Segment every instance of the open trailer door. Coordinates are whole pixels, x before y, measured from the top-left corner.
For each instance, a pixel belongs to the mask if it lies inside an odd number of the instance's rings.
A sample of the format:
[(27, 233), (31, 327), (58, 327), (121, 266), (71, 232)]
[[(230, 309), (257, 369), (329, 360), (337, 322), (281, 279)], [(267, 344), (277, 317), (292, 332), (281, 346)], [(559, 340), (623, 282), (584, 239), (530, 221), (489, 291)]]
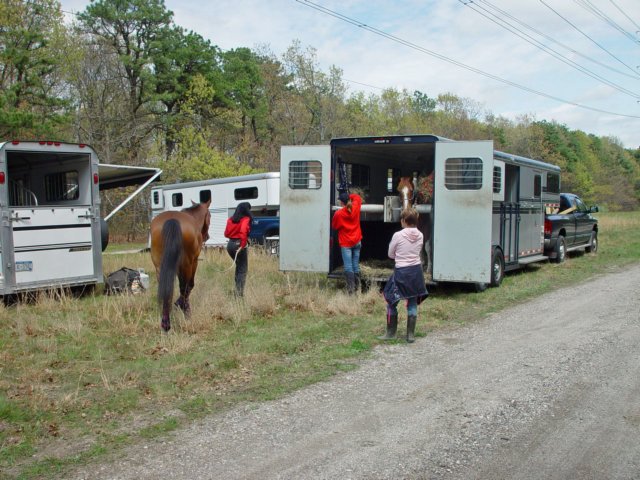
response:
[(281, 150), (280, 203), (280, 270), (287, 271), (329, 272), (330, 230), (330, 146), (282, 146)]
[(491, 262), (492, 220), (493, 145), (492, 141), (439, 141), (436, 146), (433, 215), (433, 280), (438, 281), (489, 283), (491, 275), (490, 267)]

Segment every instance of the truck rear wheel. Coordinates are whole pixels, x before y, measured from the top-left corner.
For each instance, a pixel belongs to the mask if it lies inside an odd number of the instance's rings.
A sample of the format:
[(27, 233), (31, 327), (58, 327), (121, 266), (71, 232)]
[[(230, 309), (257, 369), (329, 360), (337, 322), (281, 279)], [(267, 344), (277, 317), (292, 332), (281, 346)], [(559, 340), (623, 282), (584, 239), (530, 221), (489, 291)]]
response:
[(598, 244), (597, 233), (596, 231), (592, 231), (590, 240), (589, 245), (585, 248), (585, 252), (590, 253), (596, 253), (598, 249)]
[(504, 277), (504, 257), (502, 251), (498, 248), (494, 248), (493, 250), (491, 266), (491, 276), (490, 287), (499, 287)]
[(567, 252), (566, 251), (566, 243), (565, 239), (563, 235), (559, 235), (557, 240), (555, 249), (556, 257), (555, 259), (556, 263), (562, 263), (565, 261)]

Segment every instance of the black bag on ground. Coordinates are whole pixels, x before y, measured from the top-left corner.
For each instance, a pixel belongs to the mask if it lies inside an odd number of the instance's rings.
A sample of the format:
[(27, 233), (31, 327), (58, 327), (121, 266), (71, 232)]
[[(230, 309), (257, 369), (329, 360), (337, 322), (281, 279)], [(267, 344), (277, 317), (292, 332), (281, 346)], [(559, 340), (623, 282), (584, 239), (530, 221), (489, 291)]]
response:
[(105, 295), (124, 294), (136, 294), (145, 291), (141, 281), (140, 272), (136, 270), (124, 267), (108, 275), (105, 280)]

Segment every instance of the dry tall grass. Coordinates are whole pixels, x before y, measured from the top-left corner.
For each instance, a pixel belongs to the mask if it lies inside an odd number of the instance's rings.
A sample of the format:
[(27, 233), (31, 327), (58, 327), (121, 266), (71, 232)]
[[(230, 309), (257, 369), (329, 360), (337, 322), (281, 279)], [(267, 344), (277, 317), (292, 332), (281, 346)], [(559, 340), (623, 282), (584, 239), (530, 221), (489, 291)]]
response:
[[(234, 266), (232, 260), (224, 249), (212, 248), (203, 251), (199, 263), (194, 289), (191, 295), (192, 313), (190, 319), (185, 319), (176, 307), (172, 312), (173, 332), (180, 331), (191, 334), (209, 334), (221, 325), (239, 325), (255, 316), (265, 318), (274, 317), (286, 311), (310, 312), (316, 315), (356, 315), (371, 311), (375, 306), (382, 307), (383, 301), (375, 290), (354, 297), (347, 295), (324, 275), (295, 272), (280, 273), (277, 258), (258, 247), (249, 248), (249, 271), (244, 299), (237, 299), (234, 294)], [(157, 284), (148, 253), (136, 253), (105, 256), (104, 267), (105, 275), (124, 266), (132, 268), (144, 268), (150, 276), (151, 284), (150, 291), (141, 296), (129, 296), (107, 297), (98, 306), (100, 321), (112, 322), (112, 327), (131, 335), (153, 332), (159, 323), (160, 313), (155, 297)]]

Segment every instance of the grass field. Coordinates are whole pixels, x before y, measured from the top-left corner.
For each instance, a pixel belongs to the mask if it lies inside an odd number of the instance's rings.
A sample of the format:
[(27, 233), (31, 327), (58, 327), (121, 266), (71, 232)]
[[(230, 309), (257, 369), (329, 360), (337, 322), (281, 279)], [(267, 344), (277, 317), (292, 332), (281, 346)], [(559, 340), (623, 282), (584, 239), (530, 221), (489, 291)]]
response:
[[(224, 410), (240, 403), (272, 399), (345, 370), (354, 369), (379, 341), (375, 338), (384, 330), (384, 302), (375, 288), (353, 299), (322, 275), (279, 273), (277, 259), (253, 249), (250, 254), (246, 301), (234, 299), (232, 263), (224, 251), (207, 251), (200, 264), (192, 299), (193, 316), (187, 321), (174, 309), (171, 334), (162, 335), (152, 276), (151, 291), (137, 296), (103, 296), (100, 291), (80, 298), (60, 293), (39, 295), (34, 301), (0, 309), (0, 478), (60, 477), (68, 467), (110, 454), (140, 438), (167, 434), (197, 417)], [(599, 253), (571, 255), (564, 264), (544, 263), (507, 275), (501, 287), (476, 294), (452, 288), (435, 290), (419, 310), (417, 337), (424, 336), (435, 330), (481, 320), (487, 314), (551, 290), (640, 262), (640, 212), (600, 214)], [(154, 272), (148, 253), (104, 255), (104, 269), (107, 273), (125, 266)], [(107, 251), (128, 250), (128, 246), (116, 245)], [(404, 317), (401, 309), (401, 334)]]

